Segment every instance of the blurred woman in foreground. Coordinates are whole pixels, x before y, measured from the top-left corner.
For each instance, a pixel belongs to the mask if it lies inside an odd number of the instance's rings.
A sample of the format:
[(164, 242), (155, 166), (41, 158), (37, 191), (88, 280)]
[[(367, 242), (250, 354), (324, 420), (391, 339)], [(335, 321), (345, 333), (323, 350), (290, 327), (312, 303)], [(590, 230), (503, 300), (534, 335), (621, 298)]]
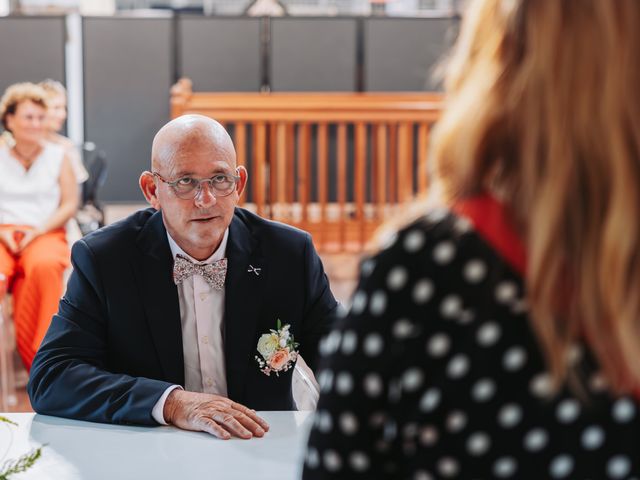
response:
[(435, 478), (567, 478), (627, 479), (640, 474), (640, 421), (637, 396), (640, 384), (640, 82), (640, 3), (636, 0), (472, 0), (467, 10), (446, 78), (447, 102), (434, 139), (433, 154), (445, 208), (431, 211), (402, 229), (390, 246), (362, 265), (361, 278), (349, 315), (322, 346), (327, 359), (318, 376), (322, 391), (306, 457), (304, 478), (430, 479)]
[(75, 213), (78, 202), (77, 184), (68, 159), (62, 147), (45, 141), (45, 124), (47, 111), (46, 94), (39, 86), (29, 83), (21, 83), (8, 87), (0, 101), (0, 117), (4, 128), (12, 134), (13, 146), (0, 145), (0, 248), (0, 272), (10, 279), (14, 300), (14, 319), (18, 350), (27, 370), (57, 308), (58, 301), (63, 291), (63, 273), (69, 264), (69, 250), (65, 237), (64, 225)]

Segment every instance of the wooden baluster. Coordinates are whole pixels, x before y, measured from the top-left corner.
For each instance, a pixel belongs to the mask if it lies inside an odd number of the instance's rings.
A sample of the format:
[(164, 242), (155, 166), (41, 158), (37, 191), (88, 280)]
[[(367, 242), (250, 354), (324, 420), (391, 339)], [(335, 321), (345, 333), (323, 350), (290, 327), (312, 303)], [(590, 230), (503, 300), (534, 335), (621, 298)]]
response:
[(257, 214), (261, 216), (265, 215), (265, 206), (266, 177), (265, 173), (266, 163), (266, 151), (267, 147), (266, 143), (266, 125), (262, 122), (256, 122), (254, 126), (254, 175), (255, 181), (253, 185), (254, 189), (254, 199), (257, 209)]
[(356, 210), (356, 219), (358, 223), (359, 233), (359, 244), (362, 249), (365, 243), (365, 216), (364, 212), (366, 179), (365, 170), (366, 164), (367, 144), (366, 139), (367, 127), (363, 122), (357, 122), (355, 129), (355, 142), (354, 187)]
[(320, 221), (319, 230), (320, 234), (316, 244), (322, 250), (326, 250), (326, 245), (328, 241), (326, 233), (327, 221), (328, 179), (328, 129), (326, 123), (319, 123), (317, 131), (317, 144), (316, 142), (317, 154), (318, 186), (318, 200), (320, 204)]
[(339, 212), (339, 249), (343, 252), (346, 248), (346, 214), (345, 210), (347, 187), (347, 123), (339, 123), (337, 133), (337, 196)]
[(389, 182), (389, 190), (388, 203), (390, 204), (397, 203), (398, 199), (397, 181), (398, 157), (398, 126), (394, 123), (389, 126), (389, 168), (388, 172)]
[(406, 120), (400, 123), (398, 130), (398, 179), (398, 199), (400, 203), (404, 203), (411, 197), (412, 185), (412, 167), (413, 163), (412, 152), (412, 124)]
[(387, 145), (387, 127), (384, 123), (377, 126), (378, 132), (375, 150), (377, 151), (375, 169), (377, 171), (377, 175), (375, 187), (376, 213), (376, 218), (381, 221), (385, 219), (386, 195), (386, 188), (387, 176), (386, 168), (388, 156)]
[(287, 175), (286, 156), (287, 151), (286, 144), (286, 130), (284, 122), (279, 122), (275, 127), (276, 137), (275, 146), (276, 158), (275, 156), (274, 174), (272, 178), (276, 177), (276, 183), (275, 187), (276, 193), (276, 201), (278, 217), (284, 221), (288, 220), (289, 214), (289, 210), (286, 201), (286, 173)]
[[(247, 167), (247, 156), (246, 133), (246, 126), (244, 122), (237, 122), (235, 130), (235, 145), (237, 160), (237, 164)], [(243, 194), (240, 198), (239, 204), (243, 206), (246, 201), (246, 194)]]
[(293, 123), (287, 123), (285, 132), (286, 136), (286, 180), (287, 184), (286, 191), (286, 197), (289, 207), (290, 222), (294, 223), (298, 220), (294, 214), (295, 202), (295, 127)]
[(417, 168), (418, 182), (418, 195), (426, 194), (428, 188), (429, 176), (428, 166), (429, 144), (429, 125), (426, 123), (420, 123), (418, 130), (418, 164)]
[(308, 211), (310, 196), (310, 178), (309, 125), (305, 123), (301, 123), (298, 127), (298, 153), (297, 157), (298, 163), (298, 195), (302, 210), (302, 218), (301, 227), (308, 230), (307, 223), (309, 222)]

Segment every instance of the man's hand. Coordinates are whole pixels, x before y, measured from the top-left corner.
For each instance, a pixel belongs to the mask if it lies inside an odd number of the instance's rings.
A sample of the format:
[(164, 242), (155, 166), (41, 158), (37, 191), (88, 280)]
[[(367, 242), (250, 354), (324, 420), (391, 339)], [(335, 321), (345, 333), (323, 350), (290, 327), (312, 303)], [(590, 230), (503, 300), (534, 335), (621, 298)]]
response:
[(256, 437), (262, 437), (269, 428), (268, 424), (257, 415), (255, 411), (248, 408), (227, 398), (217, 395), (184, 391), (176, 388), (168, 396), (165, 403), (163, 413), (166, 422), (182, 429), (196, 431), (204, 431), (222, 439), (229, 439), (232, 435), (245, 439)]

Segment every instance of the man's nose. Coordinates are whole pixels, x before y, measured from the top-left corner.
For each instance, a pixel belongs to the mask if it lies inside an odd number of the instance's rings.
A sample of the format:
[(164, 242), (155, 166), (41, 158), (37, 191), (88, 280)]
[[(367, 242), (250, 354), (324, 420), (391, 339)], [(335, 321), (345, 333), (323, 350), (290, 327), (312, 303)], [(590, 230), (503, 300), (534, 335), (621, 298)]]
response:
[(210, 182), (201, 182), (195, 197), (195, 201), (197, 206), (209, 206), (214, 205), (217, 201), (213, 188)]

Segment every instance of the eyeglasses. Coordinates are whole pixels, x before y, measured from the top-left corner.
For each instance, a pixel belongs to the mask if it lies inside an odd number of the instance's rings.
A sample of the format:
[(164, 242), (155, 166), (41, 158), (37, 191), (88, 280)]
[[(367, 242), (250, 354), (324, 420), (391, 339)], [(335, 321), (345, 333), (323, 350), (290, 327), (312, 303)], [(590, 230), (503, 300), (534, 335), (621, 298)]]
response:
[(224, 197), (230, 195), (236, 188), (237, 183), (240, 181), (240, 176), (228, 174), (217, 174), (212, 177), (203, 179), (198, 179), (190, 177), (183, 177), (173, 181), (166, 180), (156, 172), (152, 172), (152, 175), (158, 178), (172, 188), (177, 197), (184, 199), (194, 199), (202, 190), (202, 184), (207, 182), (210, 192), (216, 197)]

